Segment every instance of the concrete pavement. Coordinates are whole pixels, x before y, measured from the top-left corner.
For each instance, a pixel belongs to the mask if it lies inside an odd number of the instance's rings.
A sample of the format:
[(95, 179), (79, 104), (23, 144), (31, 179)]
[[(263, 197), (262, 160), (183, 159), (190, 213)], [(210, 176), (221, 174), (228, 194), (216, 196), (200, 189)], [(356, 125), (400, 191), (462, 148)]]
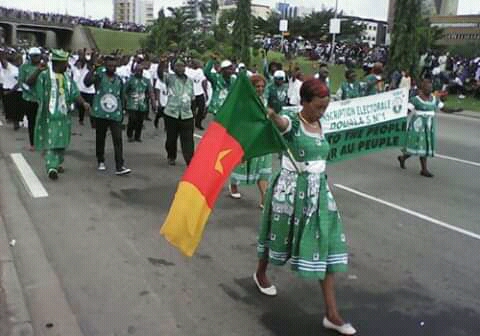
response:
[[(251, 278), (256, 263), (255, 240), (260, 214), (257, 189), (241, 188), (243, 198), (236, 202), (223, 193), (211, 218), (197, 255), (191, 259), (183, 258), (159, 236), (158, 231), (169, 207), (184, 165), (168, 167), (163, 148), (163, 132), (155, 130), (148, 123), (143, 143), (125, 143), (126, 165), (133, 169), (132, 175), (124, 178), (114, 176), (111, 140), (107, 139), (107, 173), (98, 173), (95, 168), (93, 131), (86, 127), (75, 126), (71, 147), (66, 157), (66, 173), (55, 183), (46, 178), (40, 155), (23, 151), (27, 137), (24, 129), (17, 133), (4, 127), (0, 128), (1, 168), (0, 177), (2, 214), (9, 235), (18, 238), (13, 256), (36, 334), (55, 330), (58, 335), (75, 335), (61, 332), (56, 327), (71, 327), (87, 335), (333, 335), (321, 327), (322, 307), (321, 294), (317, 283), (300, 281), (285, 268), (271, 268), (269, 274), (279, 289), (279, 296), (273, 299), (259, 296)], [(418, 160), (413, 158), (407, 162), (407, 170), (400, 170), (396, 160), (396, 150), (330, 166), (329, 179), (345, 224), (351, 255), (349, 272), (338, 276), (338, 297), (342, 312), (359, 330), (361, 335), (475, 335), (480, 333), (479, 263), (478, 240), (341, 189), (341, 185), (480, 235), (480, 196), (479, 167), (438, 158), (430, 160), (430, 167), (436, 175), (434, 179), (420, 178)], [(480, 121), (452, 115), (440, 115), (439, 153), (477, 163), (479, 157)], [(8, 154), (21, 152), (49, 193), (47, 198), (35, 199), (27, 192)], [(41, 304), (49, 301), (52, 296), (61, 302), (53, 315), (45, 316)], [(43, 289), (44, 295), (34, 296), (32, 288)], [(53, 321), (53, 328), (45, 328), (45, 321)]]

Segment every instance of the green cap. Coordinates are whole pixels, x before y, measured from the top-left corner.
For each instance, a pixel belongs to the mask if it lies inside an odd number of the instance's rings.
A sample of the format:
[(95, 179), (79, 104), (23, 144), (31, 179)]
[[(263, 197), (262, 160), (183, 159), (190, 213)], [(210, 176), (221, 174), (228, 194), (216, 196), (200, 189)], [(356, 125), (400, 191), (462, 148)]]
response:
[(54, 49), (51, 51), (52, 55), (52, 61), (68, 61), (69, 55), (69, 53), (61, 49)]

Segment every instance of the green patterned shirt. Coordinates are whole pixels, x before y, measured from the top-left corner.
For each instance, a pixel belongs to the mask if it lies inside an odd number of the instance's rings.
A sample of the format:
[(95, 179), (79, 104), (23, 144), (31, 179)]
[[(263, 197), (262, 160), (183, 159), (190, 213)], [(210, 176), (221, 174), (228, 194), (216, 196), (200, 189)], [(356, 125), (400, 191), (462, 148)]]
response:
[(266, 86), (265, 92), (265, 96), (268, 106), (274, 109), (278, 114), (284, 106), (288, 105), (288, 84), (285, 83), (279, 86), (277, 86), (273, 80), (270, 84)]
[[(37, 115), (34, 137), (35, 148), (39, 150), (61, 148), (65, 148), (69, 145), (71, 137), (71, 118), (69, 114), (72, 105), (80, 95), (77, 85), (70, 77), (65, 74), (55, 74), (53, 80), (49, 71), (43, 71), (38, 77), (34, 88), (39, 105)], [(57, 81), (56, 90), (52, 90), (52, 80)]]
[(113, 120), (121, 122), (123, 118), (123, 99), (124, 95), (122, 79), (115, 74), (111, 79), (106, 74), (104, 68), (98, 68), (95, 73), (96, 93), (94, 98), (92, 115), (97, 118)]
[(212, 97), (210, 104), (208, 108), (210, 113), (215, 114), (219, 111), (225, 100), (236, 79), (236, 77), (232, 75), (232, 76), (227, 83), (224, 78), (222, 74), (212, 72), (214, 61), (210, 60), (204, 67), (204, 72), (205, 76), (211, 83), (213, 92)]
[(149, 80), (143, 77), (132, 76), (128, 80), (125, 85), (125, 94), (127, 102), (126, 103), (126, 109), (129, 110), (144, 112), (149, 112), (149, 102), (150, 94), (152, 89)]
[(22, 64), (19, 69), (19, 79), (18, 79), (20, 87), (22, 88), (22, 98), (26, 101), (32, 102), (36, 102), (37, 100), (34, 88), (31, 88), (26, 82), (32, 75), (37, 69), (37, 66), (34, 65), (29, 62), (29, 63)]
[(193, 85), (193, 81), (186, 76), (182, 79), (175, 74), (165, 75), (168, 95), (167, 104), (164, 111), (164, 114), (170, 117), (183, 120), (193, 118), (193, 114), (191, 106), (194, 96)]

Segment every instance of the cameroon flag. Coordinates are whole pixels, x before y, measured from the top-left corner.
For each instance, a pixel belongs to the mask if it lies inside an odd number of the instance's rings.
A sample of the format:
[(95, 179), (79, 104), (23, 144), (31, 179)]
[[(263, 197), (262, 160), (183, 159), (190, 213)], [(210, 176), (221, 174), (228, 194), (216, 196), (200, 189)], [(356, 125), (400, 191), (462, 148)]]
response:
[(224, 103), (214, 119), (210, 124), (198, 146), (194, 155), (179, 184), (170, 210), (160, 232), (167, 240), (187, 256), (192, 256), (200, 242), (206, 224), (221, 190), (234, 168), (242, 161), (267, 154), (281, 151), (285, 148), (283, 139), (278, 130), (266, 116), (266, 110), (245, 73), (241, 73), (236, 81)]

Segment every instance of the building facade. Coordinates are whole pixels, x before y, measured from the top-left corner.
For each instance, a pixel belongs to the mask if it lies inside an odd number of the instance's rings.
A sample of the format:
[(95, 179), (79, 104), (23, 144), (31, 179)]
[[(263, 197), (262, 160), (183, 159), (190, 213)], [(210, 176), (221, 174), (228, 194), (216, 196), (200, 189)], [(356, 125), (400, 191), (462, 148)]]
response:
[(153, 0), (113, 0), (113, 5), (114, 11), (113, 20), (117, 22), (128, 23), (133, 23), (141, 25), (149, 25), (154, 23), (154, 4)]
[[(257, 17), (259, 17), (265, 20), (271, 15), (272, 11), (272, 9), (267, 5), (258, 4), (252, 3), (251, 6), (251, 12), (252, 16)], [(222, 1), (219, 1), (219, 8), (217, 16), (217, 24), (222, 12), (228, 10), (235, 10), (237, 6), (236, 1), (237, 0), (226, 0)]]
[(448, 46), (472, 43), (480, 43), (480, 15), (458, 15), (453, 16), (434, 16), (430, 18), (431, 25), (440, 28), (444, 30), (443, 39), (438, 42), (441, 45), (448, 45)]
[(113, 0), (113, 4), (114, 10), (113, 20), (117, 22), (128, 23), (133, 23), (135, 20), (135, 0)]
[(371, 47), (379, 45), (387, 45), (387, 29), (388, 25), (386, 21), (383, 21), (366, 18), (347, 16), (342, 18), (353, 20), (353, 21), (356, 24), (364, 26), (364, 29), (362, 33), (362, 37), (361, 42), (367, 44)]
[(288, 3), (277, 3), (275, 8), (278, 13), (280, 14), (283, 19), (287, 19), (302, 18), (312, 14), (314, 12), (314, 8), (310, 8), (301, 6), (292, 6)]
[[(457, 15), (458, 9), (459, 0), (422, 0), (422, 14), (429, 17), (436, 16), (453, 16)], [(397, 0), (389, 0), (388, 21), (388, 32), (390, 33), (393, 28), (394, 21), (395, 11)]]

